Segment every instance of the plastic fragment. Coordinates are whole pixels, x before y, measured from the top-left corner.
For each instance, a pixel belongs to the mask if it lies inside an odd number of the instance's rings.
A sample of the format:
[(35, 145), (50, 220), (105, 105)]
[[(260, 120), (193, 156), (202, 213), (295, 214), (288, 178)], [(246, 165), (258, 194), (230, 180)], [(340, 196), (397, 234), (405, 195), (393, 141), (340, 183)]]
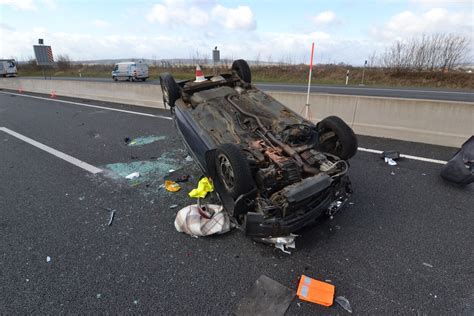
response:
[(178, 183), (174, 182), (176, 181), (166, 180), (164, 185), (165, 185), (166, 190), (170, 192), (176, 192), (180, 190), (181, 188), (181, 187)]
[(115, 215), (116, 210), (115, 209), (111, 211), (110, 214), (109, 220), (108, 222), (108, 226), (111, 226)]
[(172, 209), (176, 208), (179, 206), (176, 204), (172, 204), (174, 205), (170, 205), (169, 208)]
[(139, 177), (140, 176), (139, 172), (134, 172), (130, 174), (125, 177), (126, 179), (130, 179), (131, 180)]
[(194, 161), (194, 159), (189, 155), (185, 157), (185, 161), (190, 162)]
[(433, 265), (429, 264), (430, 263), (423, 262), (423, 265), (429, 267), (429, 268), (433, 268)]
[(352, 313), (352, 309), (349, 301), (343, 296), (339, 296), (335, 298), (335, 302), (337, 302), (341, 307), (347, 311), (347, 312)]
[(46, 262), (50, 262), (51, 260), (51, 259), (48, 255), (46, 258)]

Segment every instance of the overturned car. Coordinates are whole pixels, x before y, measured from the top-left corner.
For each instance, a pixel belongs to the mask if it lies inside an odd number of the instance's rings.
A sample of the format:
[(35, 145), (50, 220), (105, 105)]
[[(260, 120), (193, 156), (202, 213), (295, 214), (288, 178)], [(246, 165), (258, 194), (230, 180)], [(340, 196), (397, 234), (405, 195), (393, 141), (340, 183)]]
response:
[(215, 187), (224, 207), (245, 230), (247, 235), (255, 237), (272, 237), (285, 236), (309, 224), (322, 215), (332, 215), (344, 205), (351, 193), (351, 184), (347, 174), (349, 167), (347, 160), (356, 154), (357, 148), (357, 139), (351, 128), (338, 117), (330, 116), (315, 124), (304, 119), (288, 108), (252, 85), (250, 68), (244, 60), (235, 60), (230, 73), (177, 83), (170, 74), (161, 74), (160, 79), (164, 105), (170, 107), (178, 130), (186, 146), (204, 173), (213, 179)]

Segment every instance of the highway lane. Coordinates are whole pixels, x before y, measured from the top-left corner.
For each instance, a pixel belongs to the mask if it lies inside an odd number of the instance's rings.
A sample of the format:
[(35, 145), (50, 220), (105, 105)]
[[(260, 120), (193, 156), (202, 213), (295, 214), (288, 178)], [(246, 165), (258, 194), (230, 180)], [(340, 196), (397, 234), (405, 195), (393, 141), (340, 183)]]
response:
[[(349, 95), (372, 96), (378, 97), (405, 98), (439, 100), (466, 102), (474, 102), (474, 90), (421, 88), (407, 88), (360, 86), (324, 85), (311, 85), (311, 93), (323, 93)], [(307, 93), (307, 86), (298, 84), (255, 83), (257, 87), (265, 91), (281, 91)], [(102, 82), (112, 82), (111, 78), (60, 77), (51, 77), (52, 80), (78, 80)], [(145, 82), (134, 82), (134, 84), (159, 84), (159, 80), (149, 80)], [(42, 77), (23, 77), (26, 78), (44, 80)], [(120, 81), (116, 84), (125, 83), (129, 83), (126, 81)]]
[[(300, 232), (293, 255), (287, 255), (267, 245), (253, 242), (238, 230), (219, 236), (192, 238), (175, 230), (173, 223), (177, 209), (194, 202), (187, 194), (196, 184), (201, 174), (195, 166), (184, 159), (186, 153), (174, 128), (168, 111), (62, 97), (46, 100), (0, 94), (0, 125), (104, 170), (97, 174), (92, 174), (10, 135), (0, 131), (0, 173), (5, 181), (0, 181), (0, 231), (5, 242), (0, 243), (0, 310), (2, 314), (124, 313), (157, 314), (197, 314), (228, 315), (262, 273), (295, 290), (301, 274), (332, 282), (337, 288), (337, 294), (349, 299), (355, 314), (435, 314), (441, 311), (447, 314), (472, 314), (474, 273), (472, 253), (474, 186), (462, 188), (445, 183), (439, 176), (440, 165), (406, 159), (401, 160), (398, 166), (390, 167), (377, 155), (361, 151), (352, 159), (350, 172), (354, 193), (346, 207), (334, 216)], [(359, 137), (360, 147), (384, 150), (399, 150), (403, 153), (445, 160), (449, 159), (457, 149), (368, 137)], [(340, 314), (345, 312), (336, 304), (329, 308), (294, 299), (286, 315)], [(170, 167), (192, 176), (179, 192), (171, 193), (159, 188)], [(156, 141), (138, 146), (126, 146), (124, 137), (136, 138), (140, 136), (157, 136)], [(138, 168), (144, 173), (135, 181), (126, 181), (122, 175)], [(104, 207), (117, 209), (113, 226), (108, 226), (109, 214)], [(79, 104), (59, 103), (57, 99), (75, 101)]]

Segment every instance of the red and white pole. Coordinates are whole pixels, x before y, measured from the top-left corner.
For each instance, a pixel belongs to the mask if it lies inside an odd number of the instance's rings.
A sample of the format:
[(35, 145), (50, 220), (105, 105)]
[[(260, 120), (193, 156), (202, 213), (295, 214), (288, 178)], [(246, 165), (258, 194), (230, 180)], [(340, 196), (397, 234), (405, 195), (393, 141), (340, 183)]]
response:
[(309, 103), (310, 91), (312, 75), (313, 60), (314, 50), (314, 41), (312, 44), (311, 54), (310, 65), (310, 69), (309, 74), (308, 81), (307, 98), (305, 108), (306, 106), (305, 113), (305, 117), (306, 119), (310, 119), (309, 114), (309, 109), (310, 105)]

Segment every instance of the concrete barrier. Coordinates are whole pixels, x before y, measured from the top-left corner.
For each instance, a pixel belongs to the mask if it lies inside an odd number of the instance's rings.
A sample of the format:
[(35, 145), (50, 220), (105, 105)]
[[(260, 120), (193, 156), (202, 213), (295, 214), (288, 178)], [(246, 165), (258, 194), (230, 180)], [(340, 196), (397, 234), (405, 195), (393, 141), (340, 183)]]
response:
[[(327, 116), (334, 115), (340, 116), (344, 120), (354, 129), (357, 134), (389, 138), (447, 146), (459, 147), (464, 141), (474, 134), (474, 103), (428, 100), (325, 94), (312, 94), (310, 99), (312, 119), (316, 122)], [(49, 94), (53, 89), (58, 95), (152, 107), (163, 108), (161, 89), (159, 85), (132, 83), (99, 82), (64, 80), (42, 80), (18, 78), (2, 78), (0, 82), (0, 88), (14, 90), (22, 89), (26, 91)], [(296, 93), (276, 91), (270, 91), (269, 94), (298, 113), (302, 113), (306, 98), (305, 93)]]
[(2, 78), (0, 82), (0, 88), (6, 89), (17, 90), (21, 88), (25, 91), (40, 93), (49, 94), (54, 90), (56, 95), (82, 98), (94, 100), (122, 103), (143, 106), (163, 108), (161, 93), (161, 89), (159, 85), (119, 82), (102, 82), (67, 80), (44, 80), (20, 78)]

